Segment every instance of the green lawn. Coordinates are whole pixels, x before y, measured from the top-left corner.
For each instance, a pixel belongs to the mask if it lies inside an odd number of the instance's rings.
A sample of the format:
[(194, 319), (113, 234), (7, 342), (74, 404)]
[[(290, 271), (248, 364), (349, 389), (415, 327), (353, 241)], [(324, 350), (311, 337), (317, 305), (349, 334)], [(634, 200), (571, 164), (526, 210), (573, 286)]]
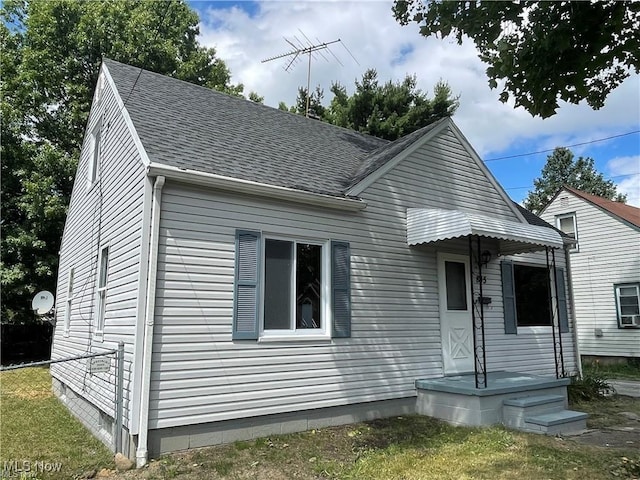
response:
[(37, 478), (56, 478), (65, 479), (72, 478), (90, 469), (108, 466), (112, 463), (113, 454), (84, 428), (52, 394), (49, 369), (44, 367), (35, 367), (3, 372), (0, 373), (0, 463), (4, 466), (4, 462), (43, 462), (51, 464), (61, 464), (58, 473), (39, 473)]
[(598, 362), (583, 362), (583, 371), (584, 375), (599, 375), (607, 379), (634, 380), (640, 380), (640, 363), (637, 362), (638, 359), (633, 359), (627, 363), (604, 365)]

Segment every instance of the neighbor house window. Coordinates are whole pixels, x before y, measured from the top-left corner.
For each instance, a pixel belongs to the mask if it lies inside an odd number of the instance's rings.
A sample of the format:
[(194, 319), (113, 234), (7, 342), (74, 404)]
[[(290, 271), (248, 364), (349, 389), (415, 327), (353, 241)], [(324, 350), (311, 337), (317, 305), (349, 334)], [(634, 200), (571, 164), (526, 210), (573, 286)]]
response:
[(90, 141), (90, 151), (88, 173), (87, 179), (89, 188), (94, 185), (99, 178), (100, 161), (101, 139), (101, 122), (99, 122), (94, 128), (91, 134)]
[(527, 265), (514, 264), (513, 269), (515, 298), (515, 302), (518, 327), (541, 326), (551, 326), (551, 318), (549, 306), (549, 274), (547, 268)]
[(560, 230), (565, 234), (575, 240), (575, 244), (571, 251), (577, 251), (578, 247), (578, 237), (577, 228), (576, 213), (571, 213), (569, 214), (561, 215), (556, 217), (556, 227)]
[(64, 321), (64, 335), (67, 336), (69, 335), (70, 327), (71, 312), (73, 296), (74, 269), (73, 267), (68, 270), (67, 287), (66, 307)]
[(628, 284), (616, 285), (615, 289), (617, 312), (618, 324), (620, 328), (640, 328), (640, 283), (636, 283), (634, 284)]
[(98, 262), (97, 292), (96, 309), (96, 318), (95, 331), (97, 336), (102, 336), (104, 328), (106, 301), (109, 258), (109, 247), (105, 246), (100, 251)]
[(264, 332), (277, 331), (319, 330), (323, 328), (324, 303), (325, 297), (323, 285), (326, 281), (326, 273), (323, 267), (323, 253), (325, 249), (322, 243), (266, 238), (264, 244), (264, 285), (263, 328)]

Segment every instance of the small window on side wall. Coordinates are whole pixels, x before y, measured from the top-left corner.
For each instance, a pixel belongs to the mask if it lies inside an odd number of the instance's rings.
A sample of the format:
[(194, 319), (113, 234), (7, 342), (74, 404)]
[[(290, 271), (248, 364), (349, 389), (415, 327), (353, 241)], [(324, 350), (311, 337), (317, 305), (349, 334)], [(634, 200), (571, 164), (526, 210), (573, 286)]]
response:
[(103, 246), (100, 251), (98, 261), (97, 283), (96, 308), (95, 336), (101, 338), (103, 335), (105, 320), (106, 300), (108, 281), (109, 251), (109, 246)]
[(90, 141), (90, 150), (88, 171), (87, 178), (87, 188), (90, 188), (98, 181), (100, 172), (100, 161), (101, 139), (101, 122), (99, 122), (94, 128), (91, 134)]
[(640, 283), (633, 283), (631, 284), (625, 284), (615, 285), (615, 291), (617, 312), (618, 324), (619, 328), (640, 328)]
[(576, 242), (570, 252), (578, 251), (578, 241), (577, 222), (575, 213), (570, 213), (568, 214), (560, 215), (556, 217), (556, 227), (560, 230), (566, 235), (572, 238)]
[(66, 307), (64, 321), (64, 331), (63, 329), (64, 336), (69, 336), (70, 326), (71, 312), (73, 297), (74, 268), (72, 267), (68, 270), (67, 287), (67, 292)]

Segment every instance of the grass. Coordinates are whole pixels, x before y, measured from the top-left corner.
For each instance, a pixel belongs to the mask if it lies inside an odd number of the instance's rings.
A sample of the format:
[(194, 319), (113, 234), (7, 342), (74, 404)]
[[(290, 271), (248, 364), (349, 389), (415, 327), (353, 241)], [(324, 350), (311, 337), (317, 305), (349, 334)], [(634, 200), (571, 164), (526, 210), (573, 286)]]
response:
[(625, 363), (613, 364), (602, 364), (596, 361), (586, 362), (583, 363), (583, 371), (585, 375), (599, 375), (607, 379), (630, 380), (640, 380), (640, 361), (637, 359), (629, 359), (629, 361)]
[[(150, 463), (147, 468), (113, 475), (119, 480), (202, 479), (222, 480), (259, 479), (369, 479), (373, 480), (462, 479), (517, 479), (522, 480), (640, 478), (640, 454), (635, 443), (627, 448), (607, 448), (581, 444), (572, 439), (558, 438), (516, 432), (499, 427), (481, 428), (455, 427), (428, 417), (405, 416), (369, 422), (272, 437), (166, 455)], [(57, 474), (42, 475), (37, 478), (77, 478), (84, 471), (112, 466), (112, 454), (72, 417), (51, 393), (48, 369), (34, 368), (0, 373), (0, 448), (0, 461), (27, 459), (62, 463), (62, 470)], [(579, 403), (571, 407), (590, 413), (590, 428), (601, 428), (624, 424), (628, 419), (622, 412), (640, 413), (640, 399), (613, 396), (605, 399)]]
[[(247, 441), (167, 455), (151, 463), (147, 469), (120, 474), (122, 479), (153, 479), (175, 478), (186, 480), (203, 478), (219, 480), (260, 479), (343, 479), (347, 480), (496, 479), (540, 480), (545, 479), (587, 479), (632, 478), (640, 463), (638, 448), (616, 449), (577, 444), (574, 440), (521, 433), (499, 427), (483, 428), (454, 427), (428, 417), (405, 416), (394, 418)], [(604, 408), (632, 412), (640, 406), (630, 404), (639, 400), (626, 399), (621, 403), (605, 403), (593, 406), (593, 410)]]
[(32, 367), (0, 373), (0, 463), (17, 461), (44, 462), (60, 465), (59, 472), (39, 473), (36, 478), (71, 478), (88, 470), (102, 468), (112, 464), (112, 453), (99, 441), (92, 436), (87, 429), (76, 420), (52, 393), (49, 369), (45, 367)]
[(572, 409), (590, 414), (587, 420), (587, 428), (600, 428), (613, 427), (627, 423), (630, 419), (622, 413), (629, 412), (640, 416), (640, 399), (622, 396), (614, 395), (615, 396), (602, 398), (585, 402), (576, 402), (571, 405)]

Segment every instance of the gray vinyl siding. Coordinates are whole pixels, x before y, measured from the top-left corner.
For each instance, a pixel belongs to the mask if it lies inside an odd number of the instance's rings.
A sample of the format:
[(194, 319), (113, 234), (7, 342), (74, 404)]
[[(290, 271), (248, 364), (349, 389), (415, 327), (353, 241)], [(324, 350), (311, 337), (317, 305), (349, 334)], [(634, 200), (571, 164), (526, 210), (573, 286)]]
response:
[[(578, 234), (579, 249), (570, 255), (579, 345), (581, 355), (633, 357), (640, 357), (640, 329), (618, 329), (614, 284), (640, 282), (640, 229), (624, 222), (590, 203), (570, 193), (563, 192), (548, 206), (542, 216), (547, 221), (554, 224), (556, 215), (575, 212)], [(602, 337), (597, 337), (595, 333), (596, 328), (602, 330)], [(567, 197), (567, 205), (562, 207), (562, 197)]]
[[(86, 130), (91, 133), (102, 117), (100, 168), (100, 179), (91, 189), (87, 189), (87, 174), (91, 152), (88, 133), (82, 148), (63, 236), (60, 257), (56, 301), (56, 325), (51, 358), (56, 359), (114, 349), (120, 340), (125, 343), (124, 421), (126, 426), (129, 421), (131, 367), (138, 299), (138, 277), (140, 269), (141, 234), (145, 172), (138, 152), (120, 111), (115, 94), (107, 82), (100, 102), (94, 102)], [(52, 375), (109, 415), (114, 415), (114, 385), (115, 361), (109, 374), (87, 374), (85, 360), (51, 365)], [(109, 260), (103, 342), (96, 340), (93, 334), (96, 318), (97, 261), (99, 249), (103, 245), (109, 245)], [(67, 303), (67, 275), (72, 266), (75, 270), (69, 336), (62, 335)]]
[[(406, 207), (417, 206), (460, 209), (485, 213), (490, 211), (504, 219), (517, 220), (515, 215), (489, 181), (485, 179), (452, 134), (447, 131), (368, 187), (361, 196), (369, 203), (364, 211), (351, 213), (221, 193), (166, 181), (162, 199), (150, 398), (150, 425), (152, 429), (387, 399), (415, 396), (414, 380), (442, 375), (437, 281), (436, 250), (432, 248), (408, 248), (406, 241)], [(263, 342), (247, 340), (231, 341), (236, 229), (321, 240), (336, 239), (350, 243), (352, 316), (351, 338), (316, 341)], [(490, 321), (492, 366), (514, 365), (530, 371), (540, 363), (539, 353), (530, 338), (519, 338), (515, 348), (512, 338), (503, 338), (498, 293), (494, 295), (495, 316)], [(491, 280), (496, 292), (500, 291), (498, 266)], [(494, 352), (501, 346), (511, 349), (508, 354)], [(547, 356), (547, 347), (538, 347)]]

